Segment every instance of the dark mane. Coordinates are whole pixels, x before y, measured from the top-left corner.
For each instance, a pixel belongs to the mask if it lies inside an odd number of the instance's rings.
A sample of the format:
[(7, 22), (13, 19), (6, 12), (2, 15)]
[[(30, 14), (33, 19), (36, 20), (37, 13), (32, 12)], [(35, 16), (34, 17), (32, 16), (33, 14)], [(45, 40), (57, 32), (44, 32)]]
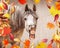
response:
[(24, 20), (22, 19), (23, 17), (19, 8), (17, 7), (16, 6), (16, 10), (14, 14), (13, 13), (10, 19), (10, 23), (12, 30), (12, 31), (16, 31), (20, 29), (20, 28), (24, 28)]

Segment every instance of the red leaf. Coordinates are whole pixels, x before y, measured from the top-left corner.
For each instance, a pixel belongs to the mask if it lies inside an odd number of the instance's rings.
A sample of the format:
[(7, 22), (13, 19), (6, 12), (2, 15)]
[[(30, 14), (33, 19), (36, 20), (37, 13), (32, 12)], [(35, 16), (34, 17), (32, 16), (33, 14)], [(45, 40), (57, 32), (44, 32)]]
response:
[(59, 16), (57, 13), (54, 18), (54, 21), (58, 20)]
[(3, 3), (4, 10), (5, 8), (7, 10), (8, 9), (8, 5), (4, 2)]
[(26, 0), (19, 0), (17, 1), (21, 4), (25, 4), (26, 2)]
[(9, 27), (4, 27), (4, 34), (7, 34), (5, 35), (10, 34), (11, 30), (11, 28)]
[(11, 40), (14, 40), (14, 38), (13, 34), (10, 33), (9, 35)]

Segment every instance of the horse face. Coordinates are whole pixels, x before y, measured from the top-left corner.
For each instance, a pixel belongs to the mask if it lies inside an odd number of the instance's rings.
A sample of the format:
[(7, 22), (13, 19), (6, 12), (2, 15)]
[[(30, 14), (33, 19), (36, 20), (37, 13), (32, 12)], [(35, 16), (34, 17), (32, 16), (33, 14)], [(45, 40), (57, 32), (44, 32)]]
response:
[(25, 20), (25, 26), (27, 30), (30, 30), (33, 26), (35, 29), (35, 24), (36, 26), (34, 18), (31, 14), (29, 14), (24, 18)]
[(25, 10), (24, 14), (25, 13), (24, 19), (25, 21), (25, 27), (27, 31), (32, 30), (33, 27), (34, 29), (35, 30), (37, 22), (37, 18), (38, 18), (35, 12), (36, 10), (35, 4), (33, 7), (33, 11), (27, 7), (29, 6), (27, 5), (26, 4)]

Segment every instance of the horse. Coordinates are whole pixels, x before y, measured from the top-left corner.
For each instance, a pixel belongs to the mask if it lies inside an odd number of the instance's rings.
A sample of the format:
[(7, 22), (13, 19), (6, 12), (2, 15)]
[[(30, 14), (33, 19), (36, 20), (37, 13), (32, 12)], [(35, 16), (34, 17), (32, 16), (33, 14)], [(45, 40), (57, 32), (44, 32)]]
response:
[(24, 18), (23, 18), (25, 21), (25, 28), (28, 33), (29, 31), (29, 37), (30, 39), (34, 39), (35, 38), (35, 34), (37, 23), (38, 17), (36, 13), (36, 6), (37, 5), (33, 4), (33, 10), (28, 7), (28, 4), (26, 4), (25, 9), (25, 11), (23, 15), (24, 15)]
[(15, 44), (16, 44), (20, 46), (20, 41), (21, 38), (24, 31), (25, 25), (25, 23), (23, 19), (23, 15), (22, 15), (19, 7), (17, 6), (15, 6), (15, 11), (10, 18), (10, 24), (12, 31), (12, 33), (14, 37), (14, 40), (16, 37), (19, 41), (19, 42), (17, 41), (13, 41), (10, 43)]
[[(26, 31), (31, 31), (33, 29), (35, 31), (36, 31), (37, 21), (38, 17), (36, 13), (36, 7), (37, 6), (33, 5), (33, 11), (30, 9), (29, 9), (27, 4), (26, 4), (24, 13), (22, 14), (24, 15), (22, 15), (19, 7), (17, 6), (14, 7), (16, 8), (14, 13), (12, 15), (10, 19), (10, 24), (12, 29), (12, 33), (14, 36), (14, 38), (16, 38), (20, 40), (22, 36), (24, 30), (26, 27)], [(13, 41), (10, 43), (15, 44), (15, 43), (20, 46), (20, 42), (16, 42), (14, 41), (13, 43)], [(30, 17), (31, 21), (29, 19)], [(28, 23), (29, 22), (31, 23)], [(28, 27), (28, 28), (27, 29), (27, 27)], [(29, 28), (30, 28), (30, 29), (29, 30)], [(35, 34), (35, 33), (34, 32), (34, 34)], [(35, 37), (34, 36), (34, 38), (35, 38)]]

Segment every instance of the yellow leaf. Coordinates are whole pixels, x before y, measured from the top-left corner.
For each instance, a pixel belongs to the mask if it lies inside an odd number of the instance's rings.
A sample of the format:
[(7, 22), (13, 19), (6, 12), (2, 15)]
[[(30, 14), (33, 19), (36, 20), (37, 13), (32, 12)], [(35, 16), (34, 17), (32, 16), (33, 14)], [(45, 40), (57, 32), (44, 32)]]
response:
[(2, 11), (4, 9), (3, 4), (4, 3), (0, 3), (0, 8), (2, 8)]
[(40, 0), (34, 0), (35, 5), (36, 4), (40, 3)]
[(3, 16), (9, 19), (10, 19), (10, 14), (9, 13), (5, 13)]
[(43, 42), (41, 42), (35, 47), (38, 48), (47, 48), (47, 44)]
[(13, 5), (11, 8), (11, 11), (10, 11), (12, 15), (15, 11), (15, 7)]
[(15, 38), (14, 41), (19, 42), (21, 41), (17, 38)]
[(49, 11), (50, 13), (53, 17), (57, 14), (59, 14), (60, 16), (60, 10), (57, 10), (53, 5)]

